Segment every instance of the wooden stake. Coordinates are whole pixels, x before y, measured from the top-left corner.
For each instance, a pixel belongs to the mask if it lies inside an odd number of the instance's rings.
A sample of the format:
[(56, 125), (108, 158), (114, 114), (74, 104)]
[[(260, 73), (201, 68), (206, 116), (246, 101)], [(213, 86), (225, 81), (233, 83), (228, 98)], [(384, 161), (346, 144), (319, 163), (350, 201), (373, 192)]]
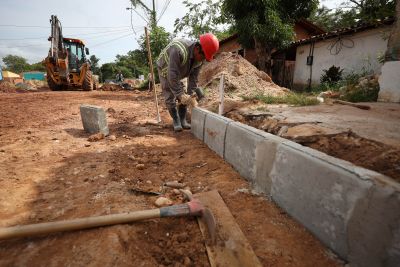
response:
[(223, 115), (224, 107), (224, 75), (222, 74), (220, 79), (219, 94), (220, 99), (219, 104), (219, 110), (218, 114), (221, 115)]
[(156, 108), (157, 112), (157, 122), (160, 123), (161, 121), (161, 119), (159, 111), (158, 101), (156, 88), (155, 83), (154, 71), (153, 66), (151, 52), (150, 43), (149, 39), (148, 30), (146, 26), (145, 28), (146, 42), (148, 53), (148, 58), (150, 66), (151, 80), (153, 87), (155, 99)]

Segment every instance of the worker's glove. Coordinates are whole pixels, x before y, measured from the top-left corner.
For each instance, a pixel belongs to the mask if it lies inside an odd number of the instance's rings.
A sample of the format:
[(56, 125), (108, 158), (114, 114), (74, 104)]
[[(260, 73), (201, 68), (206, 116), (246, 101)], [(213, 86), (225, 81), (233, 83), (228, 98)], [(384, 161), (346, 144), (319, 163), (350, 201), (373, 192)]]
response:
[(190, 96), (186, 94), (182, 94), (181, 96), (177, 97), (178, 103), (180, 105), (188, 106), (190, 109), (197, 106), (198, 104), (196, 99), (196, 95), (194, 93), (193, 96)]
[(191, 102), (191, 96), (188, 95), (184, 93), (184, 94), (181, 95), (177, 97), (178, 103), (181, 105), (189, 105)]

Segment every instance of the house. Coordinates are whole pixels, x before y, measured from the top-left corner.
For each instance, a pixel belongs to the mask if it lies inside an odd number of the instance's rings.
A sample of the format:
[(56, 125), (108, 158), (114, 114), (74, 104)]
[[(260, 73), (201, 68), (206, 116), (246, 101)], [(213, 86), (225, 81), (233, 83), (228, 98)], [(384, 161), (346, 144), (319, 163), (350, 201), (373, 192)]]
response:
[(359, 73), (365, 71), (369, 71), (375, 73), (379, 73), (382, 65), (380, 58), (383, 58), (387, 47), (387, 39), (394, 21), (393, 17), (388, 19), (380, 20), (375, 23), (362, 24), (347, 28), (337, 30), (296, 41), (290, 48), (285, 51), (286, 54), (295, 52), (295, 65), (293, 77), (293, 88), (299, 90), (311, 87), (319, 84), (321, 76), (324, 70), (328, 69), (332, 66), (340, 67), (346, 73), (352, 72)]
[(3, 80), (6, 81), (10, 82), (14, 84), (20, 83), (23, 82), (23, 78), (20, 77), (20, 75), (14, 73), (9, 71), (2, 71)]
[[(284, 77), (286, 73), (292, 73), (294, 68), (294, 54), (292, 57), (293, 59), (291, 63), (289, 58), (283, 58), (277, 54), (273, 57), (273, 61), (272, 78), (276, 84), (290, 88), (291, 86), (291, 80), (289, 80)], [(220, 46), (219, 53), (224, 52), (229, 52), (238, 53), (254, 65), (257, 65), (257, 56), (254, 48), (250, 49), (244, 49), (238, 42), (238, 34), (234, 34), (220, 41)], [(295, 41), (309, 38), (312, 36), (322, 34), (326, 32), (319, 27), (307, 20), (303, 19), (297, 22), (296, 22), (294, 26), (295, 37)], [(291, 77), (294, 75), (286, 75), (286, 77)]]

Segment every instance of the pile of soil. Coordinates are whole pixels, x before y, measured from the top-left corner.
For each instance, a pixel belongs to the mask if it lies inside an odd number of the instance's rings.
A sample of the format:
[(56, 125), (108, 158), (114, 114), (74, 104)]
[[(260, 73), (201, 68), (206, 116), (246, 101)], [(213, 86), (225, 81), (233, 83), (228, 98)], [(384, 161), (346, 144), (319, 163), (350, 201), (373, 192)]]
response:
[(306, 141), (300, 142), (301, 144), (323, 152), (329, 155), (351, 162), (356, 165), (372, 170), (376, 171), (390, 177), (399, 182), (400, 182), (400, 174), (399, 170), (400, 166), (400, 150), (382, 143), (363, 138), (352, 132), (348, 132), (331, 136), (322, 136)]
[(7, 81), (0, 81), (0, 92), (7, 93), (14, 93), (16, 92), (16, 88), (14, 84)]
[(100, 87), (99, 90), (104, 91), (120, 91), (124, 89), (119, 85), (118, 84), (114, 84), (108, 83), (109, 84), (105, 84)]
[(290, 91), (273, 83), (270, 77), (264, 72), (259, 70), (244, 58), (239, 55), (235, 55), (231, 53), (221, 53), (216, 59), (211, 62), (204, 65), (199, 76), (199, 85), (206, 88), (206, 96), (210, 101), (218, 99), (220, 79), (221, 75), (224, 74), (225, 88), (225, 98), (236, 100), (242, 100), (242, 96), (251, 96), (259, 94), (277, 96), (282, 96)]
[(48, 87), (48, 85), (46, 81), (32, 80), (28, 80), (24, 82), (34, 88), (38, 89), (41, 88)]

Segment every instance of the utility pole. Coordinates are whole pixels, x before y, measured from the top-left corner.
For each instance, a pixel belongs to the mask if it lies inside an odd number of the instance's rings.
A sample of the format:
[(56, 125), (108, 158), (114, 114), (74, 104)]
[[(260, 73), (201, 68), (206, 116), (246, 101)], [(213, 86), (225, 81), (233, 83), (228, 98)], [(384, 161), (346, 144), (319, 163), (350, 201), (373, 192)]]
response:
[(152, 15), (153, 25), (156, 26), (157, 26), (157, 22), (156, 11), (155, 4), (155, 0), (152, 0), (153, 6), (153, 11)]
[(138, 6), (142, 7), (150, 16), (150, 27), (153, 28), (157, 27), (157, 17), (155, 4), (155, 0), (152, 0), (152, 9), (149, 8), (143, 1), (139, 0), (131, 0), (131, 2), (134, 8), (135, 8)]

